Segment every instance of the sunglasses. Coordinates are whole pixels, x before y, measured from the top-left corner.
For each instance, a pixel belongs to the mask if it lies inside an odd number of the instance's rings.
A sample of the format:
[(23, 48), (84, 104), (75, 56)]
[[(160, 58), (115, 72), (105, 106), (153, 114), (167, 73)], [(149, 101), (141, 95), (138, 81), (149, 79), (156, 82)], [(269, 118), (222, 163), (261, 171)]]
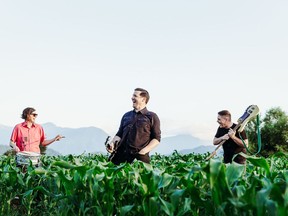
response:
[(39, 115), (35, 113), (31, 113), (30, 115), (34, 115), (32, 116), (37, 117)]

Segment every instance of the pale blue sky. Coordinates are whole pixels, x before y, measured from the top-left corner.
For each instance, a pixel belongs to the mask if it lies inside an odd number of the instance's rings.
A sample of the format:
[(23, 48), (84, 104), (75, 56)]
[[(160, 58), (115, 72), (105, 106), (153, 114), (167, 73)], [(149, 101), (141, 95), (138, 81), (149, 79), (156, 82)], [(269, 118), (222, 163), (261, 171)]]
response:
[(1, 105), (0, 124), (12, 126), (22, 121), (20, 115), (23, 109), (28, 106), (35, 107), (39, 114), (38, 123), (52, 122), (59, 126), (73, 128), (91, 126), (99, 127), (112, 135), (117, 131), (120, 119), (125, 112), (132, 109), (131, 96), (135, 87), (142, 87), (147, 89), (152, 96), (147, 108), (156, 112), (161, 119), (163, 136), (181, 133), (189, 133), (202, 139), (212, 139), (218, 126), (216, 120), (218, 110), (230, 109), (235, 122), (250, 104), (258, 105), (262, 114), (271, 107), (280, 106), (284, 111), (288, 110), (286, 74), (288, 70), (288, 27), (288, 1), (211, 1), (156, 1), (131, 1), (58, 1), (0, 1), (0, 97)]

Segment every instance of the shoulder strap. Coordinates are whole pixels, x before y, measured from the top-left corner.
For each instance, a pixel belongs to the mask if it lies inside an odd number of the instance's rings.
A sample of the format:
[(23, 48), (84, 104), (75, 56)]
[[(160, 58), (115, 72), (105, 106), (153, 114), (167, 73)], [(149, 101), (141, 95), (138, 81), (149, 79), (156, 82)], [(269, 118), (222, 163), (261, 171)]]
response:
[(135, 124), (138, 119), (138, 118), (137, 114), (136, 116), (133, 120), (132, 123), (131, 123), (128, 125), (129, 129), (128, 131), (127, 129), (121, 138), (120, 143), (119, 141), (118, 146), (120, 146), (126, 137), (128, 133), (129, 133), (131, 129)]

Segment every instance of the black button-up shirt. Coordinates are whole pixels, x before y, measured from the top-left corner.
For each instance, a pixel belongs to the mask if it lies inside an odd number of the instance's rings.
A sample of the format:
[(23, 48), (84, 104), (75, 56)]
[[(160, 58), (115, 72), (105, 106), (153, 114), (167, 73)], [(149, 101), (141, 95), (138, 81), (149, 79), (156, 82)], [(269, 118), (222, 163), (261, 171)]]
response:
[(137, 153), (146, 146), (147, 146), (152, 139), (156, 139), (160, 142), (161, 138), (160, 121), (156, 113), (147, 110), (146, 106), (145, 108), (138, 112), (136, 112), (133, 110), (128, 112), (123, 115), (118, 132), (115, 134), (121, 138), (121, 146), (124, 146), (126, 150), (133, 154)]

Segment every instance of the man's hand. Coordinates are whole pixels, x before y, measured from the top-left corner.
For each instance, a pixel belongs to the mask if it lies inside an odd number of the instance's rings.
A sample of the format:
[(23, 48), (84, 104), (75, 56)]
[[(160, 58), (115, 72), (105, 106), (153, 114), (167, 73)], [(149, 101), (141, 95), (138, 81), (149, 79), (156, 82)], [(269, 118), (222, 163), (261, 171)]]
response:
[(235, 136), (235, 131), (234, 130), (230, 128), (228, 134), (229, 137), (233, 139)]
[(229, 135), (230, 134), (226, 134), (221, 137), (221, 141), (225, 140), (226, 141), (230, 138)]
[(115, 150), (115, 148), (117, 148), (119, 141), (120, 143), (121, 138), (117, 136), (115, 136), (112, 140), (111, 142), (106, 145), (106, 150), (110, 153), (114, 152)]
[(14, 149), (13, 147), (13, 150), (16, 151), (16, 153), (20, 152), (20, 150), (16, 145)]
[(106, 145), (106, 150), (110, 153), (112, 153), (114, 150), (114, 144), (112, 141), (111, 143)]
[(54, 138), (54, 141), (58, 141), (62, 139), (62, 138), (66, 138), (64, 137), (66, 136), (58, 135)]
[(20, 150), (18, 146), (16, 145), (17, 144), (11, 141), (10, 142), (10, 147), (16, 152), (20, 152)]

